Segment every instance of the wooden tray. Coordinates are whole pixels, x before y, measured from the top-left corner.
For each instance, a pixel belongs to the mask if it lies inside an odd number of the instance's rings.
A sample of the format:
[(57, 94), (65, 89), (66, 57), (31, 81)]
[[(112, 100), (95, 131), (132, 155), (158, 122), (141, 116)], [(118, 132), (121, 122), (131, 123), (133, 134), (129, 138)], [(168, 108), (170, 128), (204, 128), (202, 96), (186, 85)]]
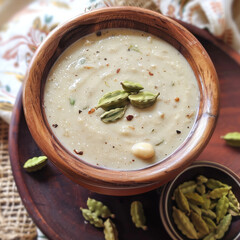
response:
[[(170, 239), (163, 227), (159, 214), (159, 190), (155, 190), (148, 193), (129, 197), (113, 197), (100, 195), (89, 191), (72, 182), (64, 176), (49, 162), (46, 168), (38, 172), (30, 174), (26, 173), (22, 167), (25, 161), (31, 157), (41, 155), (41, 152), (32, 138), (29, 132), (25, 121), (22, 106), (21, 93), (17, 99), (10, 127), (9, 136), (10, 155), (13, 172), (20, 195), (29, 213), (38, 227), (45, 233), (48, 238), (56, 240), (58, 239), (67, 240), (71, 239), (96, 240), (104, 239), (102, 231), (95, 228), (90, 225), (85, 223), (79, 208), (85, 207), (87, 198), (91, 197), (102, 201), (109, 206), (112, 211), (117, 215), (115, 222), (119, 231), (119, 239), (155, 240), (154, 239), (166, 240)], [(210, 142), (198, 159), (217, 162), (222, 164), (228, 167), (240, 177), (240, 149), (228, 147), (220, 137), (228, 132), (235, 131), (240, 131), (240, 68), (232, 54), (228, 55), (226, 48), (219, 48), (219, 44), (213, 43), (210, 36), (203, 31), (190, 27), (208, 52), (214, 63), (219, 77), (221, 90), (221, 109), (216, 129)], [(143, 203), (149, 228), (147, 232), (133, 226), (130, 216), (130, 203), (134, 200), (139, 200)]]

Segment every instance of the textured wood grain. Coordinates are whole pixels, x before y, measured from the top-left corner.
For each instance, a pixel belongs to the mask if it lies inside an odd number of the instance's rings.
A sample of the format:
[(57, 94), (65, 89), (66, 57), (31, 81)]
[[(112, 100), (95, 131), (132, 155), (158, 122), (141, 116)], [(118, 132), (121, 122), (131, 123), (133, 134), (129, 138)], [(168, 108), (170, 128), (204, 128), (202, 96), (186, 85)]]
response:
[[(120, 239), (157, 240), (171, 240), (164, 229), (160, 220), (158, 208), (159, 195), (158, 191), (154, 191), (136, 196), (122, 197), (103, 196), (89, 191), (67, 179), (50, 161), (46, 168), (39, 172), (28, 174), (21, 167), (27, 159), (42, 153), (32, 138), (26, 124), (22, 108), (21, 95), (18, 100), (13, 115), (12, 122), (10, 126), (9, 145), (10, 154), (13, 172), (18, 188), (19, 192), (28, 211), (42, 231), (52, 240), (79, 240), (104, 240), (102, 232), (85, 223), (79, 211), (79, 207), (84, 205), (88, 196), (104, 201), (117, 216), (115, 221), (120, 233)], [(239, 131), (240, 121), (240, 68), (238, 64), (218, 47), (206, 40), (197, 36), (200, 41), (206, 49), (212, 60), (216, 68), (220, 83), (220, 113), (216, 128), (212, 137), (206, 148), (201, 154), (197, 160), (211, 161), (220, 163), (228, 167), (240, 177), (240, 166), (239, 162), (240, 150), (227, 146), (220, 137), (226, 133), (232, 131)], [(133, 227), (130, 220), (129, 212), (129, 208), (131, 200), (141, 200), (146, 211), (147, 219), (147, 223), (149, 227), (149, 231), (145, 232)], [(198, 34), (202, 31), (198, 30), (193, 33)]]
[[(140, 193), (153, 189), (167, 182), (195, 159), (206, 145), (213, 131), (218, 115), (218, 85), (217, 76), (213, 65), (206, 51), (194, 36), (179, 24), (170, 19), (152, 11), (136, 8), (127, 7), (129, 8), (108, 8), (94, 11), (76, 18), (56, 29), (45, 41), (38, 49), (31, 64), (26, 80), (23, 92), (23, 105), (27, 123), (33, 137), (41, 149), (58, 168), (67, 176), (74, 181), (91, 190), (101, 193), (112, 195), (128, 195)], [(198, 82), (201, 100), (194, 131), (191, 132), (190, 136), (178, 150), (167, 159), (158, 164), (142, 170), (130, 171), (115, 171), (92, 166), (80, 160), (75, 156), (64, 149), (58, 140), (54, 137), (46, 119), (42, 105), (42, 100), (43, 90), (47, 75), (56, 58), (73, 42), (79, 38), (89, 33), (106, 28), (114, 28), (116, 27), (122, 27), (138, 29), (151, 33), (167, 41), (180, 51), (188, 61), (194, 72)]]

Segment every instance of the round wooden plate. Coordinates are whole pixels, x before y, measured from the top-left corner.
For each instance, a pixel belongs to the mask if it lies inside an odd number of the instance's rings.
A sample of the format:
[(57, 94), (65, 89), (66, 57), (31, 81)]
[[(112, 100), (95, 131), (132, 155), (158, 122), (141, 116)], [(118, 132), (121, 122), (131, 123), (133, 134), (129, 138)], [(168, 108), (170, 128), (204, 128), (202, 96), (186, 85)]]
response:
[[(48, 238), (55, 240), (59, 239), (66, 240), (72, 239), (93, 240), (97, 240), (104, 239), (102, 229), (97, 229), (90, 225), (85, 223), (79, 208), (86, 207), (86, 201), (88, 197), (103, 201), (117, 215), (114, 221), (117, 226), (119, 233), (119, 239), (155, 240), (154, 239), (166, 240), (170, 239), (162, 225), (159, 214), (159, 190), (155, 190), (144, 194), (126, 197), (115, 197), (100, 195), (89, 191), (74, 183), (64, 176), (49, 162), (45, 168), (38, 172), (29, 174), (24, 171), (22, 167), (25, 161), (34, 156), (38, 156), (42, 154), (38, 147), (32, 138), (27, 127), (22, 108), (21, 93), (16, 102), (9, 133), (9, 151), (13, 172), (18, 189), (24, 204), (26, 208), (36, 224)], [(196, 30), (195, 33), (209, 54), (216, 68), (220, 81), (221, 95), (220, 99), (221, 103), (220, 115), (216, 129), (208, 145), (198, 160), (212, 161), (220, 163), (228, 167), (240, 177), (240, 148), (231, 148), (220, 138), (228, 132), (235, 131), (240, 131), (240, 68), (236, 61), (213, 43), (203, 38), (198, 34), (202, 31)], [(133, 200), (138, 200), (142, 201), (146, 214), (148, 230), (136, 229), (131, 221), (130, 212), (130, 205)]]

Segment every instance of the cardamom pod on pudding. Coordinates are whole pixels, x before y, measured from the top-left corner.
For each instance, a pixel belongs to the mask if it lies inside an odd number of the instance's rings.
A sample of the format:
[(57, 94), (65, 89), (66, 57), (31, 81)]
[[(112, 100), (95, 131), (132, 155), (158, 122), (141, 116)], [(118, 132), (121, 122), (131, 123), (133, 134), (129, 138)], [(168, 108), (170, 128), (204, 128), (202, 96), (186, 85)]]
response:
[(126, 108), (122, 107), (124, 108), (118, 108), (112, 109), (103, 113), (100, 117), (101, 119), (104, 123), (108, 123), (117, 121), (117, 120), (122, 118), (124, 115)]
[(47, 157), (45, 156), (41, 156), (37, 157), (34, 157), (26, 161), (23, 167), (27, 172), (33, 172), (37, 171), (41, 169), (46, 165), (47, 161)]
[(229, 133), (228, 133), (224, 136), (222, 137), (226, 142), (228, 145), (235, 147), (240, 147), (240, 132), (231, 132)]
[(129, 99), (131, 104), (135, 107), (142, 109), (145, 108), (152, 106), (156, 101), (158, 96), (161, 94), (159, 93), (155, 94), (150, 92), (144, 91), (145, 92), (140, 92), (137, 94), (133, 94), (128, 96)]
[(141, 84), (129, 81), (123, 81), (125, 82), (121, 82), (121, 84), (123, 88), (126, 92), (138, 92), (143, 89), (145, 88), (141, 85)]
[(101, 97), (96, 108), (101, 108), (107, 111), (111, 109), (118, 108), (120, 108), (126, 106), (128, 102), (127, 101), (127, 100), (129, 93), (125, 91), (121, 90), (117, 90), (112, 92), (107, 93)]

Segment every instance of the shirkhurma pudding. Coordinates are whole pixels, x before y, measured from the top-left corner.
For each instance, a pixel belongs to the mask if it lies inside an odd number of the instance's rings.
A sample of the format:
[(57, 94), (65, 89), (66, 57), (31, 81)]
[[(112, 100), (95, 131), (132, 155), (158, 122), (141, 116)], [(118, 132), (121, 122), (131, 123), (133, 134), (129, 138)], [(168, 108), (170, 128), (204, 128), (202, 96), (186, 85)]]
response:
[(182, 54), (167, 42), (145, 32), (129, 29), (107, 29), (90, 34), (80, 39), (65, 50), (56, 61), (47, 78), (44, 91), (44, 105), (46, 117), (53, 132), (64, 147), (77, 157), (91, 164), (106, 168), (120, 170), (130, 170), (144, 168), (163, 160), (174, 152), (182, 144), (189, 134), (194, 124), (199, 105), (199, 90), (195, 76), (189, 64)]

